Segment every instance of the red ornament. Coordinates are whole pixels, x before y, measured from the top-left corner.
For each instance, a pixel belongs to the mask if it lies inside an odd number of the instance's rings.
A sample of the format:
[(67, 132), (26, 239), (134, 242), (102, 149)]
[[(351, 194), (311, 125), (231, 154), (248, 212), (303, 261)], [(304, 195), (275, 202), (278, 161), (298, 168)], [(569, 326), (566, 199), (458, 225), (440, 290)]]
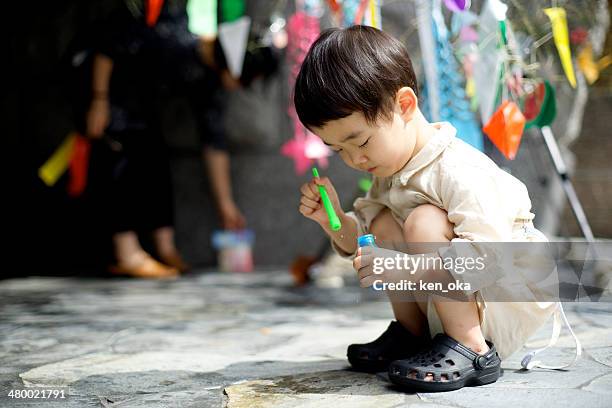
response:
[(154, 27), (161, 13), (163, 5), (164, 0), (147, 0), (146, 5), (146, 24), (150, 27)]
[(505, 100), (500, 106), (483, 129), (489, 138), (493, 143), (507, 159), (512, 160), (515, 158), (519, 147), (525, 125), (525, 117), (518, 107), (514, 102)]
[(588, 31), (581, 27), (579, 27), (572, 30), (571, 29), (570, 36), (570, 40), (573, 45), (579, 45), (583, 43), (587, 40), (588, 36)]
[(80, 135), (77, 135), (74, 142), (72, 156), (69, 165), (69, 181), (67, 187), (68, 194), (72, 197), (79, 197), (84, 191), (87, 184), (87, 178), (89, 166), (89, 159), (91, 147), (89, 139)]

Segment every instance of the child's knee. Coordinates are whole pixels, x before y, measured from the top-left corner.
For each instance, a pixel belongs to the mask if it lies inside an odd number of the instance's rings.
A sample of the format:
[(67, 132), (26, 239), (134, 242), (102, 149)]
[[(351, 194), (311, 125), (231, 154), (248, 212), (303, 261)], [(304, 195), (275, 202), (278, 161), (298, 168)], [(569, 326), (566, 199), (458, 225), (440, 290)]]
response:
[(453, 226), (448, 219), (446, 211), (431, 204), (424, 204), (414, 208), (405, 221), (403, 227), (403, 231), (404, 239), (408, 242), (440, 242), (449, 241), (454, 237)]
[(369, 232), (374, 235), (379, 242), (394, 242), (402, 239), (402, 234), (401, 227), (394, 218), (389, 208), (385, 208), (378, 213), (378, 214), (372, 221), (370, 225)]

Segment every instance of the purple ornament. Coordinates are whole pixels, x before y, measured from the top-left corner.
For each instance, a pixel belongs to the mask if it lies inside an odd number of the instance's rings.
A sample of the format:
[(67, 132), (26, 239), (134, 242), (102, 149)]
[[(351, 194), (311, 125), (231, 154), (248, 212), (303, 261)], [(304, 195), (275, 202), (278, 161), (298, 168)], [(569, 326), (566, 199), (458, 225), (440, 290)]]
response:
[(470, 5), (470, 0), (444, 0), (444, 3), (446, 7), (450, 10), (454, 12), (459, 12), (464, 11), (469, 9)]

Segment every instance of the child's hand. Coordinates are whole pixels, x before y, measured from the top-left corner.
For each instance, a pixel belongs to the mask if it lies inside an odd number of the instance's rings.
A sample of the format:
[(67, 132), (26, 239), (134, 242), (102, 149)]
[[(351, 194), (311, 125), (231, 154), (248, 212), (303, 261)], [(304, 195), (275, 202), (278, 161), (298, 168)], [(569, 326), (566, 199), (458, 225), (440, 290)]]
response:
[(327, 177), (320, 177), (310, 181), (310, 182), (303, 184), (300, 189), (301, 195), (299, 210), (302, 215), (319, 223), (326, 231), (329, 230), (329, 220), (325, 210), (321, 201), (321, 197), (317, 186), (321, 185), (325, 186), (331, 202), (338, 216), (341, 217), (344, 213), (341, 208), (338, 196), (335, 189)]
[(360, 286), (365, 288), (373, 285), (375, 281), (380, 281), (384, 283), (397, 282), (401, 280), (411, 280), (413, 277), (409, 271), (395, 269), (396, 263), (390, 262), (393, 267), (387, 268), (384, 266), (390, 266), (386, 259), (394, 260), (398, 255), (405, 256), (407, 255), (396, 251), (378, 247), (365, 246), (358, 248), (356, 256), (353, 261), (353, 266), (358, 275)]
[(379, 248), (369, 247), (370, 246), (358, 248), (356, 256), (353, 261), (353, 267), (358, 274), (360, 286), (364, 288), (371, 286), (375, 280), (379, 280), (382, 278), (381, 274), (375, 272), (373, 266), (374, 250)]

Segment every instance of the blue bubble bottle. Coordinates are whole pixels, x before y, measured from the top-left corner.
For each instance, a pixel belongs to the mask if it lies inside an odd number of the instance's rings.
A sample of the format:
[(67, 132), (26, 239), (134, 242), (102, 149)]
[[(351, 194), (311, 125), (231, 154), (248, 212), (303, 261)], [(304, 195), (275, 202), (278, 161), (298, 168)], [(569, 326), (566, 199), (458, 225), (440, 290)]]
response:
[(377, 247), (376, 243), (375, 242), (375, 238), (373, 234), (364, 234), (366, 235), (359, 236), (358, 239), (358, 247), (363, 247), (368, 246)]

